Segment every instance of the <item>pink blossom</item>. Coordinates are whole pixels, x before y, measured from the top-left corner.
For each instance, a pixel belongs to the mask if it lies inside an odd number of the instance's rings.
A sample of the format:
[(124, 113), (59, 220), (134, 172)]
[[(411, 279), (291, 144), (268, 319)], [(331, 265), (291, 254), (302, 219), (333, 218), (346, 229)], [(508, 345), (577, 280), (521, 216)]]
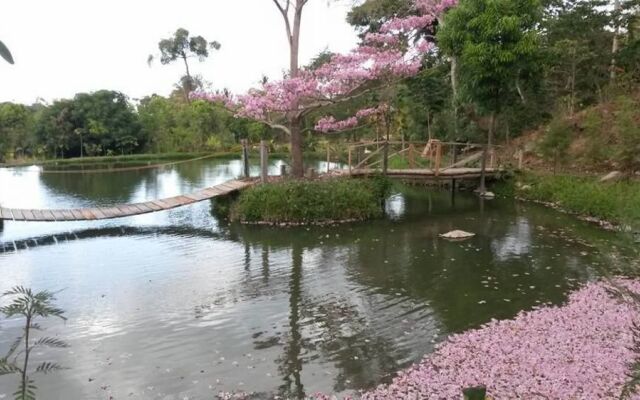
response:
[[(461, 399), (462, 389), (473, 386), (485, 386), (491, 399), (543, 399), (566, 400), (618, 399), (630, 371), (630, 363), (634, 360), (632, 327), (640, 318), (637, 305), (614, 298), (607, 291), (609, 283), (590, 283), (570, 295), (566, 305), (559, 307), (545, 307), (522, 313), (512, 320), (492, 321), (478, 329), (451, 336), (447, 341), (439, 345), (434, 353), (425, 357), (422, 362), (402, 372), (388, 385), (382, 385), (361, 395), (362, 400), (403, 399)], [(640, 280), (618, 280), (614, 283), (640, 294)], [(330, 397), (316, 397), (323, 400)], [(640, 399), (638, 394), (632, 399)]]
[[(266, 83), (260, 88), (253, 89), (243, 95), (235, 97), (217, 94), (197, 94), (198, 98), (221, 102), (241, 116), (258, 120), (269, 121), (276, 117), (281, 117), (289, 113), (297, 113), (350, 96), (365, 84), (372, 81), (388, 81), (414, 75), (420, 70), (423, 56), (432, 50), (433, 44), (423, 39), (408, 42), (404, 39), (434, 23), (439, 14), (455, 4), (454, 0), (415, 0), (414, 8), (418, 15), (394, 19), (383, 25), (381, 31), (367, 34), (362, 43), (347, 54), (335, 54), (329, 62), (312, 71), (302, 71), (299, 76)], [(322, 119), (317, 122), (317, 130), (327, 132), (340, 128), (345, 129), (357, 125), (357, 116), (341, 121)]]

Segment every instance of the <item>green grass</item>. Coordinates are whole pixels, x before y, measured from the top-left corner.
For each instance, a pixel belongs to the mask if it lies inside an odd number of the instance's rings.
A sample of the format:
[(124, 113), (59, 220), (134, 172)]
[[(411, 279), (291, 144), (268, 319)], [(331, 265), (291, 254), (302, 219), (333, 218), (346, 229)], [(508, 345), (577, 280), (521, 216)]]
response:
[(581, 177), (566, 175), (539, 175), (531, 173), (520, 175), (513, 180), (498, 185), (495, 190), (499, 195), (514, 196), (530, 200), (555, 203), (564, 210), (577, 214), (598, 218), (617, 224), (627, 225), (636, 227), (640, 226), (640, 181), (631, 179), (615, 182), (600, 183), (596, 177)]
[(295, 224), (318, 224), (349, 220), (362, 220), (380, 217), (383, 213), (382, 200), (388, 193), (390, 185), (388, 179), (381, 177), (373, 177), (365, 179), (352, 179), (348, 178), (312, 181), (302, 180), (295, 180), (257, 186), (242, 192), (232, 208), (231, 215), (232, 220), (239, 220), (243, 222), (254, 223), (258, 222), (276, 224), (284, 223)]

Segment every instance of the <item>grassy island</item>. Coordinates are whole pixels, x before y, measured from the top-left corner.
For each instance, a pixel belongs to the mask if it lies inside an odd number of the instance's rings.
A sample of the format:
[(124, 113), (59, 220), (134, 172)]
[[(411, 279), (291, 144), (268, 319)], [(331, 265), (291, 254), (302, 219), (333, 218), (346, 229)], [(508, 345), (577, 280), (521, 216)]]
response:
[(230, 208), (230, 219), (246, 223), (256, 223), (279, 225), (327, 224), (341, 222), (365, 220), (380, 217), (383, 213), (383, 201), (390, 189), (390, 182), (382, 176), (376, 176), (363, 179), (352, 179), (348, 178), (325, 180), (291, 180), (256, 186), (241, 193), (235, 202)]

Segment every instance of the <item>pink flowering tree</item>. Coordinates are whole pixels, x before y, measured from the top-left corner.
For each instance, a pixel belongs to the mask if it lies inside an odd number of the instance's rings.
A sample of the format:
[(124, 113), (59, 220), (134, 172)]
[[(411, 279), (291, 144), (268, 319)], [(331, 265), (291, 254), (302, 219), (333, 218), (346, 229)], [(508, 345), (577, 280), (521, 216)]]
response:
[[(261, 88), (255, 88), (243, 95), (234, 96), (228, 93), (197, 93), (198, 97), (222, 103), (237, 115), (255, 120), (285, 132), (290, 136), (291, 146), (292, 174), (298, 177), (303, 176), (302, 143), (302, 121), (310, 114), (340, 103), (351, 101), (417, 73), (421, 67), (423, 56), (434, 48), (433, 41), (419, 33), (432, 26), (445, 11), (455, 5), (457, 0), (415, 0), (414, 7), (415, 15), (392, 19), (383, 24), (378, 32), (367, 33), (358, 47), (346, 54), (335, 54), (327, 62), (312, 70), (298, 68), (298, 50), (302, 9), (309, 0), (273, 0), (283, 16), (291, 50), (289, 75), (282, 80), (264, 83)], [(338, 120), (329, 115), (321, 117), (314, 126), (317, 131), (325, 133), (354, 128), (365, 119), (388, 110), (384, 103), (360, 110), (349, 118)]]

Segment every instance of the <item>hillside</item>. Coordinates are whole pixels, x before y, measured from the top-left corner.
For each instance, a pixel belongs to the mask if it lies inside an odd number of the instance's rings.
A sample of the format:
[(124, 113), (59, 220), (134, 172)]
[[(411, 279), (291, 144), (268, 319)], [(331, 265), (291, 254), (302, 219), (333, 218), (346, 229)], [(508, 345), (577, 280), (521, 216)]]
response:
[(540, 171), (577, 174), (601, 174), (616, 170), (632, 175), (640, 175), (640, 90), (635, 90), (629, 94), (617, 96), (613, 99), (585, 109), (569, 117), (556, 117), (547, 124), (512, 141), (507, 147), (507, 153), (514, 154), (519, 148), (524, 150), (524, 168)]

